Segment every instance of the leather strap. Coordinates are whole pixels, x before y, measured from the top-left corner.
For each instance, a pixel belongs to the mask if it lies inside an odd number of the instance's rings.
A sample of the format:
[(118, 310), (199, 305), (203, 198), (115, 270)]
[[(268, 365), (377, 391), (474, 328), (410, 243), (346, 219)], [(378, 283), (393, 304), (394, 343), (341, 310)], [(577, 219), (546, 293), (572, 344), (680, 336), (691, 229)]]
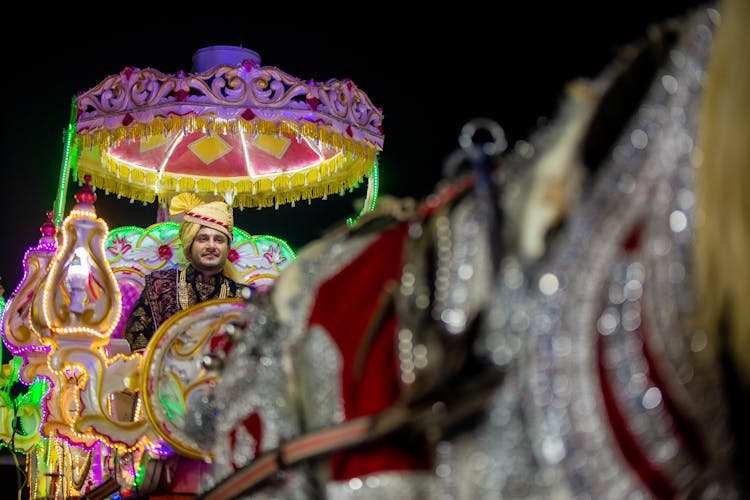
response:
[(378, 414), (349, 420), (334, 426), (310, 432), (286, 442), (276, 449), (267, 452), (261, 455), (248, 465), (232, 474), (210, 490), (196, 497), (203, 500), (224, 500), (236, 497), (257, 486), (281, 470), (300, 463), (306, 460), (326, 455), (332, 452), (377, 440), (409, 425), (425, 427), (434, 426), (444, 429), (484, 408), (499, 381), (497, 372), (488, 372), (487, 376), (474, 379), (464, 388), (451, 391), (455, 397), (451, 399), (455, 404), (440, 407), (445, 408), (445, 412), (435, 412), (437, 399), (430, 398), (416, 406), (396, 405)]

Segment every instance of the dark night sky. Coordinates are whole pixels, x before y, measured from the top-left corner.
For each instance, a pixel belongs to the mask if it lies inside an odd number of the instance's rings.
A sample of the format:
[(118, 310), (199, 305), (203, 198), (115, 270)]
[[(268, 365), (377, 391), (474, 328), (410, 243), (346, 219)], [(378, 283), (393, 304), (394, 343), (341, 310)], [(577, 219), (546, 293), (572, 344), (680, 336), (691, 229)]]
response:
[[(698, 2), (670, 1), (598, 2), (595, 7), (566, 3), (566, 7), (543, 5), (510, 6), (499, 3), (473, 10), (467, 14), (431, 13), (432, 21), (398, 15), (356, 16), (335, 5), (325, 12), (301, 11), (216, 17), (199, 14), (190, 19), (174, 18), (169, 22), (146, 21), (149, 14), (137, 10), (119, 15), (123, 20), (111, 25), (114, 15), (79, 11), (74, 22), (57, 22), (57, 27), (27, 31), (35, 34), (22, 40), (6, 32), (1, 35), (5, 49), (2, 112), (3, 191), (0, 207), (4, 222), (0, 267), (7, 298), (22, 276), (22, 258), (27, 247), (37, 244), (46, 211), (53, 208), (62, 157), (62, 131), (67, 125), (72, 97), (127, 67), (151, 67), (167, 73), (191, 69), (193, 52), (210, 45), (240, 45), (259, 52), (263, 65), (275, 66), (303, 80), (352, 79), (384, 113), (385, 146), (380, 158), (381, 194), (422, 198), (428, 194), (440, 178), (443, 159), (457, 147), (457, 136), (464, 122), (480, 116), (494, 119), (502, 125), (510, 142), (526, 138), (540, 118), (554, 114), (564, 83), (576, 77), (594, 77), (614, 56), (616, 48), (643, 35), (650, 24), (681, 13)], [(285, 239), (296, 249), (321, 234), (323, 230), (355, 213), (351, 203), (365, 194), (361, 191), (291, 208), (235, 211), (236, 224), (252, 234), (272, 234)], [(133, 224), (144, 227), (156, 221), (156, 206), (133, 205), (101, 192), (95, 206), (110, 228)], [(266, 23), (264, 19), (282, 16), (295, 17), (298, 23)], [(67, 210), (71, 205), (77, 184), (69, 189)]]

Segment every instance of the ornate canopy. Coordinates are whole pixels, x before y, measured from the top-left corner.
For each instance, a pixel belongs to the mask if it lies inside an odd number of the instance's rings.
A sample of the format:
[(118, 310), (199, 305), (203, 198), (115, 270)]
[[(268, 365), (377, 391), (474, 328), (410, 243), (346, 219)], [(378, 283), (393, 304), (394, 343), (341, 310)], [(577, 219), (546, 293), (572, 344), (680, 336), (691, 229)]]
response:
[(215, 46), (199, 50), (193, 57), (196, 73), (166, 74), (151, 68), (142, 69), (127, 67), (77, 97), (75, 129), (81, 152), (77, 168), (79, 181), (90, 174), (92, 186), (138, 201), (165, 203), (177, 192), (190, 191), (204, 197), (222, 198), (236, 207), (264, 207), (322, 197), (351, 188), (370, 175), (383, 144), (382, 113), (351, 80), (303, 81), (275, 67), (261, 66), (258, 54), (242, 47)]

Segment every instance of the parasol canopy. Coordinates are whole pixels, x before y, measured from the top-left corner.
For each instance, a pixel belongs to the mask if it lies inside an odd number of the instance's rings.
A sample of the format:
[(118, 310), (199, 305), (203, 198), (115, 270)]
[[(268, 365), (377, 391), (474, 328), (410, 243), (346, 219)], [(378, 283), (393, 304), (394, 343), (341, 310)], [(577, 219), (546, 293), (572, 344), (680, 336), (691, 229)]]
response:
[(154, 69), (126, 68), (76, 98), (75, 136), (81, 152), (76, 165), (78, 180), (91, 175), (91, 184), (108, 192), (146, 203), (167, 203), (176, 193), (190, 191), (204, 198), (221, 198), (236, 207), (263, 207), (323, 197), (350, 189), (371, 175), (383, 145), (382, 113), (351, 80), (303, 81), (275, 67), (261, 67), (258, 53), (241, 47), (215, 46), (199, 50), (193, 57), (195, 73), (166, 74)]

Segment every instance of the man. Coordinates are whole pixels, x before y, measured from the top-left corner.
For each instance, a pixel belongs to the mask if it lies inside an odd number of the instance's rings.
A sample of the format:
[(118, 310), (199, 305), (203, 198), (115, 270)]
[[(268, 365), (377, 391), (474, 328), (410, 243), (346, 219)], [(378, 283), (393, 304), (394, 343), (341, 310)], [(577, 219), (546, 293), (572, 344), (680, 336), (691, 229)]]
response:
[(179, 234), (187, 264), (186, 268), (152, 272), (146, 276), (144, 288), (129, 317), (125, 329), (125, 336), (133, 352), (145, 349), (155, 332), (165, 321), (178, 312), (199, 303), (212, 299), (238, 297), (245, 286), (239, 283), (236, 271), (227, 259), (232, 239), (233, 220), (232, 207), (221, 201), (205, 203), (193, 194), (185, 193), (173, 198), (170, 207), (170, 215), (176, 220), (181, 220)]
[[(125, 337), (129, 344), (132, 352), (143, 351), (159, 327), (172, 316), (185, 309), (208, 300), (242, 296), (242, 289), (253, 289), (240, 283), (241, 279), (235, 269), (227, 259), (232, 240), (233, 215), (231, 206), (221, 201), (206, 203), (193, 194), (185, 193), (173, 198), (170, 205), (170, 215), (173, 220), (180, 222), (179, 236), (187, 264), (185, 268), (156, 271), (146, 275), (144, 287), (128, 318), (125, 328)], [(149, 462), (152, 472), (146, 474), (150, 479), (141, 485), (142, 490), (150, 492), (150, 498), (173, 498), (177, 495), (194, 495), (199, 481), (209, 466), (201, 461), (175, 455), (161, 461), (153, 460)], [(125, 390), (122, 395), (125, 420), (132, 419), (135, 409), (135, 394)], [(165, 466), (169, 472), (156, 472)]]

